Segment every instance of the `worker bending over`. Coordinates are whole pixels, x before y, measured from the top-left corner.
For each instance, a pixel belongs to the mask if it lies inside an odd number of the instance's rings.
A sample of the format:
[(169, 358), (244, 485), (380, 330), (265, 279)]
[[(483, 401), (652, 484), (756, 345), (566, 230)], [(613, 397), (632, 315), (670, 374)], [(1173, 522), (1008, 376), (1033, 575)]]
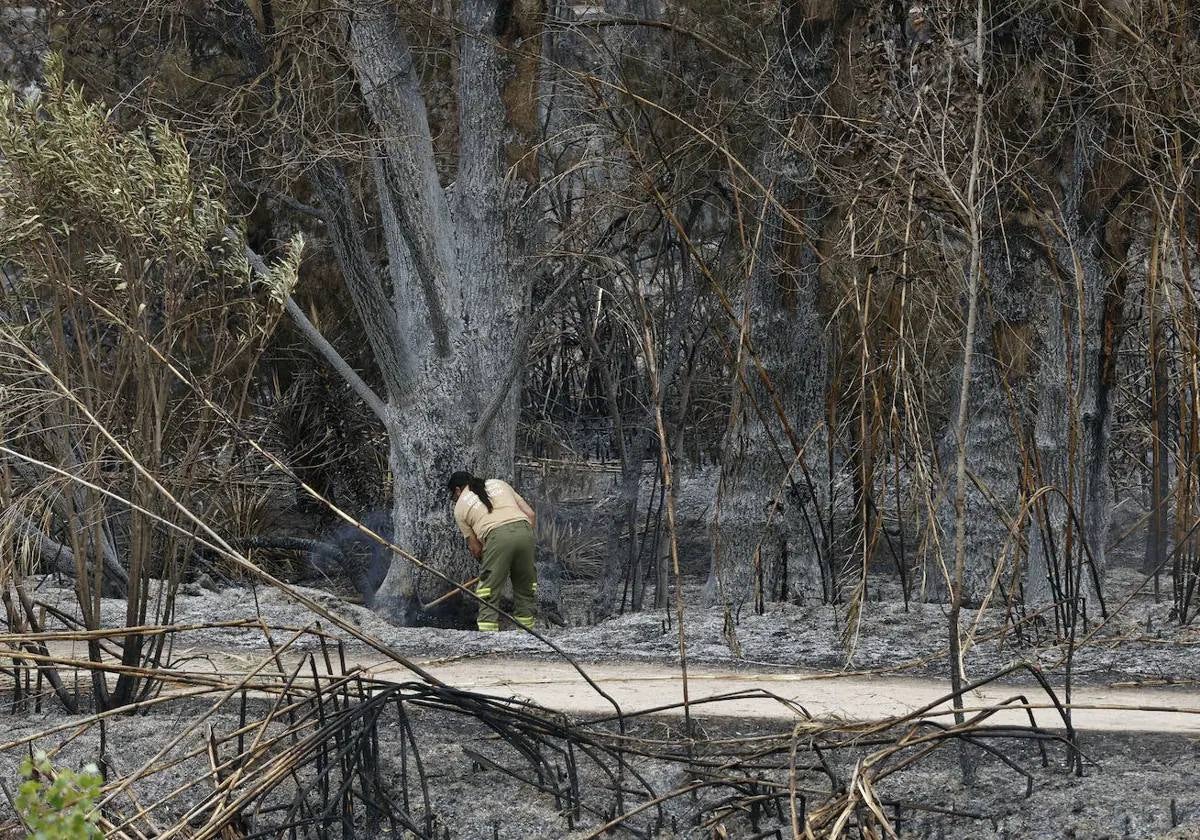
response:
[(454, 503), (454, 517), (467, 542), (471, 554), (482, 562), (475, 594), (485, 602), (478, 611), (477, 626), (480, 631), (496, 631), (500, 630), (498, 606), (505, 581), (511, 577), (514, 599), (513, 618), (525, 628), (533, 628), (537, 602), (537, 579), (535, 563), (535, 512), (509, 484), (499, 479), (483, 480), (466, 471), (457, 471), (449, 478), (449, 490)]

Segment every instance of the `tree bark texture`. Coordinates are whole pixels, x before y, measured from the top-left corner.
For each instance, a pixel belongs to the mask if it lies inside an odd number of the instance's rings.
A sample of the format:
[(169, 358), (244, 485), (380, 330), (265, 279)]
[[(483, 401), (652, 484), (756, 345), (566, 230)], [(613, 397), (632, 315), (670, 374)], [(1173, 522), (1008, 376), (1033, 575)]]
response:
[[(466, 467), (481, 475), (511, 478), (519, 386), (505, 376), (528, 304), (528, 283), (510, 268), (511, 186), (504, 183), (517, 115), (534, 98), (536, 63), (514, 61), (501, 47), (516, 26), (529, 24), (532, 4), (469, 0), (458, 3), (457, 168), (452, 186), (443, 188), (435, 160), (430, 123), (414, 57), (395, 7), (365, 0), (351, 4), (348, 57), (377, 139), (370, 168), (382, 236), (383, 264), (368, 247), (348, 180), (332, 162), (318, 165), (315, 180), (329, 216), (332, 243), (385, 383), (393, 492), (394, 541), (433, 569), (457, 581), (469, 579), (476, 569), (452, 520), (444, 483), (453, 470)], [(446, 581), (395, 557), (373, 603), (388, 618), (405, 623), (420, 620), (419, 606), (447, 590)], [(500, 400), (488, 422), (475, 426), (485, 406)], [(458, 609), (471, 612), (470, 599), (459, 599)]]

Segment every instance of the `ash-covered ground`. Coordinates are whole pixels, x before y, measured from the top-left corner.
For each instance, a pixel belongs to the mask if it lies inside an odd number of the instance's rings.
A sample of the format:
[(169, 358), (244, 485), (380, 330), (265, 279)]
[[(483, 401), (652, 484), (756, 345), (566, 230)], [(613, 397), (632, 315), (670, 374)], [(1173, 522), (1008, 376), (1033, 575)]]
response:
[[(689, 661), (738, 668), (785, 668), (882, 671), (939, 677), (946, 674), (948, 622), (945, 605), (914, 602), (904, 604), (891, 584), (872, 586), (872, 600), (865, 602), (856, 634), (848, 631), (845, 605), (768, 604), (762, 616), (747, 608), (736, 616), (731, 634), (722, 609), (686, 608), (684, 623)], [(1083, 684), (1195, 684), (1200, 677), (1200, 622), (1181, 627), (1172, 617), (1168, 599), (1156, 601), (1149, 586), (1129, 598), (1144, 582), (1143, 574), (1121, 567), (1110, 570), (1107, 585), (1111, 616), (1079, 626), (1074, 646), (1052, 643), (1052, 627), (1029, 628), (1019, 637), (1003, 609), (964, 610), (961, 627), (971, 640), (964, 659), (968, 676), (980, 679), (1018, 661), (1038, 664), (1053, 679), (1062, 679), (1070, 652), (1073, 681)], [(318, 589), (301, 589), (308, 596), (404, 655), (421, 658), (448, 658), (496, 653), (554, 657), (554, 653), (533, 637), (515, 630), (498, 634), (431, 628), (404, 628), (391, 625), (366, 609)], [(674, 608), (620, 615), (599, 624), (541, 628), (565, 652), (584, 661), (678, 662), (679, 647)], [(178, 598), (175, 620), (179, 624), (202, 624), (260, 617), (271, 625), (302, 627), (320, 619), (273, 588), (244, 586), (212, 591), (192, 586)], [(178, 637), (184, 649), (258, 650), (263, 644), (260, 629), (201, 630)], [(37, 593), (38, 599), (75, 612), (73, 592), (47, 580)], [(124, 621), (124, 601), (106, 601), (102, 607), (114, 623)], [(586, 599), (568, 587), (566, 605), (584, 603)], [(686, 602), (697, 603), (698, 592), (688, 590)], [(345, 636), (326, 622), (326, 631)], [(346, 637), (351, 648), (362, 646)]]
[[(977, 780), (963, 785), (956, 750), (946, 747), (878, 785), (879, 796), (903, 803), (897, 815), (901, 836), (940, 838), (1200, 838), (1200, 742), (1188, 736), (1130, 732), (1082, 734), (1080, 743), (1086, 759), (1082, 778), (1065, 770), (1065, 748), (1052, 744), (1047, 768), (1030, 744), (1006, 747), (1006, 754), (1033, 775), (1033, 794), (1026, 799), (1026, 779), (1004, 763), (980, 753)], [(691, 661), (761, 671), (789, 669), (888, 671), (944, 679), (947, 623), (943, 605), (900, 602), (892, 586), (873, 586), (856, 635), (848, 639), (844, 607), (769, 605), (763, 616), (744, 610), (730, 633), (723, 611), (688, 608), (684, 621)], [(477, 722), (431, 709), (413, 713), (428, 774), (433, 810), (451, 838), (585, 837), (601, 823), (587, 816), (573, 832), (550, 796), (474, 760), (465, 750), (477, 750), (519, 771), (523, 759)], [(1155, 600), (1149, 588), (1129, 598), (1145, 579), (1131, 570), (1116, 568), (1107, 579), (1109, 604), (1125, 606), (1102, 624), (1093, 621), (1072, 653), (1073, 679), (1082, 684), (1193, 684), (1200, 675), (1200, 630), (1173, 623), (1168, 603)], [(304, 593), (401, 653), (424, 660), (514, 654), (526, 659), (554, 655), (537, 640), (517, 631), (495, 634), (392, 626), (367, 610), (316, 589)], [(555, 642), (582, 662), (678, 662), (677, 626), (671, 609), (619, 616), (597, 625), (546, 628)], [(179, 597), (175, 619), (181, 626), (258, 618), (275, 627), (305, 627), (320, 620), (276, 589), (244, 586), (211, 591), (191, 586)], [(983, 677), (1017, 660), (1038, 663), (1053, 676), (1062, 676), (1066, 646), (1017, 639), (1001, 610), (964, 614), (964, 630), (975, 627), (966, 662), (969, 677)], [(113, 718), (108, 727), (112, 771), (129, 772), (161, 745), (162, 732), (178, 731), (196, 718), (198, 705), (183, 702), (142, 716)], [(216, 654), (258, 660), (265, 654), (261, 628), (206, 629), (178, 633), (170, 654), (177, 663)], [(787, 735), (787, 721), (704, 719), (706, 738)], [(44, 712), (6, 713), (0, 725), (9, 742), (68, 719), (48, 701)], [(69, 741), (69, 732), (37, 741), (41, 748), (62, 747), (55, 760), (66, 766), (98, 758), (94, 733)], [(684, 799), (669, 809), (659, 837), (712, 837), (712, 828), (691, 826), (697, 803)], [(682, 785), (689, 778), (681, 764), (641, 757), (635, 767), (660, 792)], [(150, 786), (138, 795), (152, 798), (203, 769), (185, 763), (140, 784)], [(38, 589), (37, 598), (73, 613), (73, 592), (47, 578)], [(832, 762), (841, 780), (852, 778), (855, 760), (871, 750), (866, 747), (841, 754)], [(640, 725), (646, 737), (678, 737), (675, 720), (663, 718)], [(595, 787), (599, 811), (609, 807), (604, 773), (593, 767), (585, 783)], [(397, 754), (399, 734), (382, 727), (380, 754), (385, 764)], [(0, 755), (0, 778), (13, 779), (24, 748)], [(220, 711), (209, 721), (216, 731), (230, 731), (237, 723), (230, 711)], [(726, 819), (728, 837), (755, 836), (747, 821)], [(125, 618), (122, 601), (105, 601), (103, 609), (115, 625)], [(324, 622), (324, 629), (346, 638), (349, 652), (362, 645)], [(761, 832), (773, 828), (769, 814), (760, 820)]]
[[(1085, 734), (1079, 743), (1087, 759), (1082, 777), (1065, 769), (1066, 749), (1055, 743), (1048, 748), (1049, 766), (1042, 768), (1037, 748), (1029, 744), (997, 743), (1032, 776), (1032, 794), (1027, 797), (1027, 779), (999, 761), (977, 752), (976, 781), (964, 785), (955, 748), (948, 746), (877, 785), (875, 790), (901, 837), (1036, 840), (1127, 838), (1188, 838), (1200, 836), (1200, 746), (1193, 740), (1146, 734)], [(612, 781), (599, 767), (581, 758), (579, 765), (584, 807), (572, 829), (553, 796), (477, 760), (470, 750), (520, 774), (531, 775), (524, 758), (479, 722), (437, 710), (410, 707), (409, 716), (422, 759), (438, 838), (585, 838), (598, 828), (613, 803)], [(112, 775), (131, 773), (154, 755), (169, 736), (184, 730), (207, 710), (207, 701), (182, 701), (168, 710), (110, 719), (106, 730), (108, 749), (102, 756), (96, 727), (81, 737), (72, 729), (37, 741), (38, 748), (53, 749), (56, 765), (76, 767), (103, 760)], [(790, 813), (763, 813), (752, 829), (748, 814), (729, 815), (718, 821), (725, 833), (693, 824), (699, 810), (711, 815), (729, 790), (714, 790), (669, 801), (659, 822), (654, 808), (629, 822), (636, 832), (612, 835), (672, 838), (752, 837), (779, 827), (786, 838)], [(153, 803), (191, 782), (205, 792), (211, 771), (204, 752), (136, 783), (117, 805), (127, 811), (132, 802)], [(634, 757), (626, 771), (626, 786), (633, 791), (632, 770), (659, 792), (684, 786), (692, 778), (683, 763)], [(379, 771), (396, 802), (401, 802), (400, 729), (388, 715), (378, 723)], [(72, 720), (58, 712), (10, 714), (6, 709), (0, 720), (6, 739), (14, 740)], [(788, 726), (717, 719), (704, 721), (704, 736), (711, 739), (787, 734)], [(204, 746), (209, 730), (222, 735), (239, 727), (236, 705), (210, 716), (171, 756)], [(629, 733), (658, 743), (681, 735), (674, 721), (639, 722)], [(828, 752), (830, 767), (843, 782), (852, 778), (856, 762), (871, 748)], [(799, 790), (810, 789), (803, 806), (813, 807), (826, 796), (823, 778), (802, 772)], [(181, 816), (193, 797), (184, 794), (156, 812), (161, 823)], [(425, 812), (408, 747), (410, 809), (419, 816)], [(0, 777), (13, 780), (24, 749), (0, 754)], [(280, 815), (265, 812), (241, 827), (248, 832), (267, 830)], [(360, 808), (356, 829), (365, 836), (404, 836), (364, 823)], [(630, 793), (626, 808), (643, 800)], [(286, 784), (279, 793), (280, 804), (287, 800)], [(251, 719), (265, 710), (251, 706)], [(657, 823), (656, 834), (643, 833)]]

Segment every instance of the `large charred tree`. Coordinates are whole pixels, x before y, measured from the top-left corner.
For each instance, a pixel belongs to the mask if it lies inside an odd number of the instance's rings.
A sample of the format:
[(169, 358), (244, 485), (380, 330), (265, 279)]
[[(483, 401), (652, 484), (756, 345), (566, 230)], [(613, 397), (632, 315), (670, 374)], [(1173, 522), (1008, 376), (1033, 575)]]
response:
[[(532, 270), (516, 271), (513, 264), (527, 248), (534, 211), (518, 209), (537, 172), (535, 146), (543, 3), (539, 0), (464, 0), (454, 3), (451, 21), (404, 0), (359, 0), (306, 12), (244, 0), (156, 7), (145, 13), (108, 0), (83, 0), (62, 18), (74, 43), (67, 50), (97, 88), (117, 101), (127, 98), (131, 75), (143, 70), (160, 88), (133, 106), (192, 115), (190, 139), (236, 177), (249, 169), (270, 199), (299, 213), (331, 250), (356, 312), (380, 388), (374, 392), (289, 300), (287, 310), (307, 338), (380, 420), (388, 436), (395, 541), (430, 568), (461, 583), (475, 567), (450, 518), (444, 487), (449, 472), (466, 465), (478, 473), (511, 477), (523, 346), (527, 343)], [(444, 579), (396, 556), (373, 603), (382, 614), (400, 623), (421, 620), (419, 606), (447, 590)], [(170, 73), (178, 62), (197, 83), (179, 85)], [(418, 38), (442, 48), (413, 47)], [(230, 78), (237, 94), (227, 107)], [(177, 44), (163, 33), (182, 33)]]
[[(469, 577), (473, 565), (447, 515), (445, 478), (464, 463), (480, 474), (511, 476), (517, 414), (517, 392), (509, 375), (529, 303), (529, 278), (513, 269), (514, 218), (512, 195), (520, 179), (506, 183), (510, 153), (535, 100), (536, 64), (516, 58), (515, 41), (537, 44), (523, 28), (535, 25), (538, 4), (467, 0), (457, 5), (457, 168), (451, 186), (442, 186), (417, 62), (396, 6), (363, 0), (350, 4), (347, 58), (368, 112), (375, 144), (370, 165), (386, 260), (378, 260), (369, 248), (349, 182), (335, 161), (319, 163), (314, 177), (328, 220), (332, 243), (384, 382), (393, 489), (394, 540), (436, 570), (460, 581)], [(446, 589), (446, 583), (397, 557), (375, 597), (376, 609), (394, 621), (412, 622), (420, 604)]]

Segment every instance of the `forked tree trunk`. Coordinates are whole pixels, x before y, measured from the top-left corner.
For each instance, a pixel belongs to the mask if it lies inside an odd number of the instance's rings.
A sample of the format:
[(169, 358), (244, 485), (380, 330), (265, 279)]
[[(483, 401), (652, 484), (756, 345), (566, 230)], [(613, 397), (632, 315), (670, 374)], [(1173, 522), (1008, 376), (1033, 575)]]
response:
[[(529, 284), (511, 270), (508, 249), (513, 229), (506, 151), (516, 143), (534, 98), (536, 63), (504, 51), (505, 42), (532, 19), (531, 3), (466, 0), (458, 4), (458, 166), (451, 192), (442, 186), (435, 163), (431, 131), (416, 66), (396, 8), (369, 0), (351, 3), (348, 57), (378, 138), (372, 170), (387, 266), (382, 270), (366, 242), (349, 187), (334, 164), (318, 165), (315, 181), (330, 219), (331, 240), (386, 387), (385, 423), (389, 437), (394, 499), (394, 540), (431, 568), (461, 583), (477, 568), (452, 520), (444, 483), (452, 471), (465, 466), (482, 475), (511, 478), (519, 386), (508, 373), (528, 306)], [(419, 606), (448, 590), (446, 580), (396, 557), (373, 602), (378, 612), (404, 624), (420, 619)], [(462, 612), (471, 612), (470, 599), (457, 599)]]

